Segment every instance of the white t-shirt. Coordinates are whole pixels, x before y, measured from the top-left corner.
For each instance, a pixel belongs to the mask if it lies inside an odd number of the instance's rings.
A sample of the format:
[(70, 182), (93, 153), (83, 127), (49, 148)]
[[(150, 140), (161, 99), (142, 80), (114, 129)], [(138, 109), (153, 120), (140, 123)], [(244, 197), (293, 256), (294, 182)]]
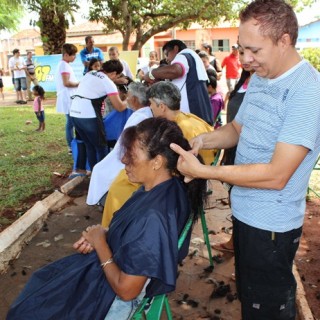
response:
[(121, 64), (122, 62), (123, 67), (123, 71), (122, 73), (126, 76), (132, 79), (133, 79), (133, 76), (129, 66), (127, 62), (123, 60), (120, 60)]
[(102, 72), (90, 71), (83, 77), (77, 89), (75, 94), (89, 99), (79, 98), (81, 97), (75, 97), (72, 101), (70, 112), (70, 116), (77, 118), (96, 118), (96, 115), (90, 99), (99, 98), (106, 95), (117, 95), (119, 94), (116, 86), (113, 81), (109, 79), (109, 77)]
[(58, 65), (58, 66), (55, 79), (56, 79), (56, 88), (57, 94), (56, 109), (58, 113), (60, 113), (69, 114), (71, 103), (71, 96), (75, 94), (77, 88), (73, 88), (65, 87), (63, 83), (62, 75), (65, 74), (69, 74), (69, 80), (72, 82), (77, 82), (76, 76), (75, 76), (74, 72), (69, 63), (68, 63), (63, 60), (61, 60)]
[[(124, 165), (121, 161), (121, 137), (117, 142), (113, 150), (102, 160), (94, 166), (90, 180), (90, 183), (88, 191), (87, 202), (88, 205), (96, 205), (109, 189), (110, 185), (124, 167)], [(127, 121), (124, 127), (125, 130), (128, 127), (136, 125), (145, 119), (153, 117), (150, 107), (144, 107), (139, 109), (132, 114)]]
[[(14, 56), (10, 58), (8, 63), (10, 70), (12, 70), (17, 66), (18, 67), (21, 69), (21, 68), (26, 67), (25, 60), (21, 57), (16, 58)], [(21, 70), (15, 70), (13, 71), (14, 77), (15, 78), (25, 78), (26, 76), (25, 68)]]
[(172, 83), (176, 85), (178, 88), (181, 94), (181, 98), (180, 111), (187, 113), (190, 113), (189, 105), (188, 100), (187, 94), (186, 83), (187, 75), (189, 71), (189, 67), (188, 62), (185, 56), (181, 54), (177, 54), (173, 61), (172, 60), (171, 65), (176, 64), (182, 65), (181, 66), (183, 70), (183, 74), (182, 77), (178, 78), (172, 80)]

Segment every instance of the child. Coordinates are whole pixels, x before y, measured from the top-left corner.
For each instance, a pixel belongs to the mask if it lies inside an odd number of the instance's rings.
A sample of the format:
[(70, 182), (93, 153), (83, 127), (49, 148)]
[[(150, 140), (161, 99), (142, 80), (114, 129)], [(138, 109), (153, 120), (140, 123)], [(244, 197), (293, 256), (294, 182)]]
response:
[(98, 71), (101, 69), (101, 65), (99, 60), (95, 58), (92, 58), (89, 63), (88, 70), (89, 71), (95, 70)]
[(3, 79), (2, 78), (4, 74), (3, 69), (0, 69), (0, 92), (3, 100), (4, 100), (3, 87), (4, 87), (3, 83)]
[(220, 114), (222, 109), (224, 109), (224, 102), (222, 97), (220, 93), (217, 92), (217, 81), (215, 77), (210, 75), (208, 77), (207, 86), (207, 90), (210, 97), (210, 100), (213, 114), (213, 118), (214, 128), (216, 129), (222, 126), (222, 122)]
[(45, 129), (45, 117), (44, 110), (42, 102), (45, 99), (44, 94), (45, 96), (45, 92), (44, 90), (41, 86), (37, 85), (33, 87), (33, 95), (35, 96), (33, 104), (33, 108), (37, 118), (39, 121), (39, 128), (34, 131), (44, 131)]

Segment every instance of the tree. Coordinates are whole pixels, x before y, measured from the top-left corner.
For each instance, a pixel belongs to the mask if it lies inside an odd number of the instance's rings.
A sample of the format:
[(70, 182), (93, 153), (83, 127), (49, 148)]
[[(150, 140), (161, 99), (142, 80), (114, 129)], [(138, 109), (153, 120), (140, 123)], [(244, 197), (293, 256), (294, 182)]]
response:
[(305, 48), (300, 52), (303, 57), (307, 60), (319, 71), (320, 71), (320, 48)]
[[(123, 37), (123, 50), (128, 50), (130, 36), (134, 34), (136, 39), (131, 50), (139, 50), (150, 38), (156, 34), (174, 27), (188, 28), (192, 22), (197, 22), (204, 26), (209, 25), (215, 25), (224, 20), (231, 21), (238, 16), (239, 9), (250, 1), (248, 0), (194, 0), (190, 1), (184, 0), (92, 0), (92, 6), (89, 13), (89, 19), (92, 21), (100, 21), (106, 26), (105, 31), (109, 32), (117, 30), (120, 31)], [(291, 4), (297, 7), (304, 5), (310, 5), (315, 0), (290, 0)]]
[(106, 30), (110, 31), (119, 30), (123, 36), (123, 50), (128, 50), (129, 39), (132, 34), (135, 34), (136, 40), (132, 48), (134, 50), (139, 50), (150, 38), (156, 34), (176, 26), (187, 28), (193, 22), (198, 22), (203, 25), (206, 23), (216, 24), (224, 18), (229, 20), (233, 18), (234, 14), (234, 10), (232, 10), (236, 0), (194, 0), (192, 1), (180, 0), (92, 0), (93, 4), (90, 10), (89, 17), (91, 21), (102, 21), (106, 27)]
[(34, 25), (35, 24), (40, 27), (40, 32), (43, 45), (44, 54), (56, 54), (61, 53), (62, 46), (66, 40), (66, 30), (69, 25), (69, 21), (66, 17), (70, 17), (71, 21), (74, 22), (73, 14), (79, 7), (77, 0), (26, 0), (26, 4), (29, 10), (29, 11), (38, 13), (40, 19), (32, 21)]
[(19, 25), (19, 21), (22, 15), (22, 8), (18, 1), (2, 0), (0, 0), (0, 9), (1, 7), (0, 16), (0, 30), (16, 30), (17, 26)]

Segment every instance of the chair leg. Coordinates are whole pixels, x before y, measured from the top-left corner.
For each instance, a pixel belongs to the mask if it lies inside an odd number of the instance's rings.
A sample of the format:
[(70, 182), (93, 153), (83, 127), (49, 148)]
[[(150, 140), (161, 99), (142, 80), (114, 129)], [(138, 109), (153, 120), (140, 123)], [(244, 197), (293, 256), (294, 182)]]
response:
[(166, 313), (167, 315), (167, 319), (169, 320), (173, 320), (173, 318), (169, 303), (167, 296), (166, 297), (164, 301)]
[(204, 209), (201, 209), (201, 213), (200, 214), (202, 227), (203, 233), (204, 238), (206, 246), (207, 246), (208, 254), (210, 265), (213, 269), (214, 268), (212, 255), (210, 243), (208, 233), (207, 223), (206, 222)]

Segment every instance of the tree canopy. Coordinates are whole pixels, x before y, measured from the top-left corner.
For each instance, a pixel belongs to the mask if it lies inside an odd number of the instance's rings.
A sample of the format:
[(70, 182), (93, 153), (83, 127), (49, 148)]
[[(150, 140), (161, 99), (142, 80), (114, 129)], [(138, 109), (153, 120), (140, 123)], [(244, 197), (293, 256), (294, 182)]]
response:
[[(106, 26), (105, 31), (120, 31), (123, 36), (123, 50), (128, 50), (129, 39), (131, 35), (135, 35), (135, 41), (132, 47), (133, 50), (139, 50), (150, 38), (156, 34), (174, 27), (188, 28), (192, 22), (197, 22), (204, 26), (209, 25), (216, 25), (222, 21), (232, 21), (232, 19), (237, 18), (239, 10), (249, 2), (248, 0), (193, 0), (191, 1), (181, 0), (92, 0), (92, 4), (89, 14), (90, 21), (100, 21)], [(292, 0), (288, 1), (296, 8), (301, 8), (306, 5), (310, 5), (315, 0)]]
[(128, 50), (129, 39), (131, 35), (135, 34), (136, 40), (132, 48), (134, 50), (139, 50), (150, 38), (156, 34), (176, 26), (180, 26), (186, 28), (193, 22), (216, 24), (223, 19), (231, 20), (234, 17), (236, 0), (193, 0), (192, 2), (184, 0), (93, 0), (89, 15), (91, 21), (95, 20), (103, 22), (107, 31), (113, 31), (117, 30), (121, 32), (123, 36), (123, 50)]
[(22, 15), (22, 8), (18, 1), (12, 0), (14, 1), (6, 0), (0, 0), (0, 30), (16, 30), (19, 24), (19, 21)]

